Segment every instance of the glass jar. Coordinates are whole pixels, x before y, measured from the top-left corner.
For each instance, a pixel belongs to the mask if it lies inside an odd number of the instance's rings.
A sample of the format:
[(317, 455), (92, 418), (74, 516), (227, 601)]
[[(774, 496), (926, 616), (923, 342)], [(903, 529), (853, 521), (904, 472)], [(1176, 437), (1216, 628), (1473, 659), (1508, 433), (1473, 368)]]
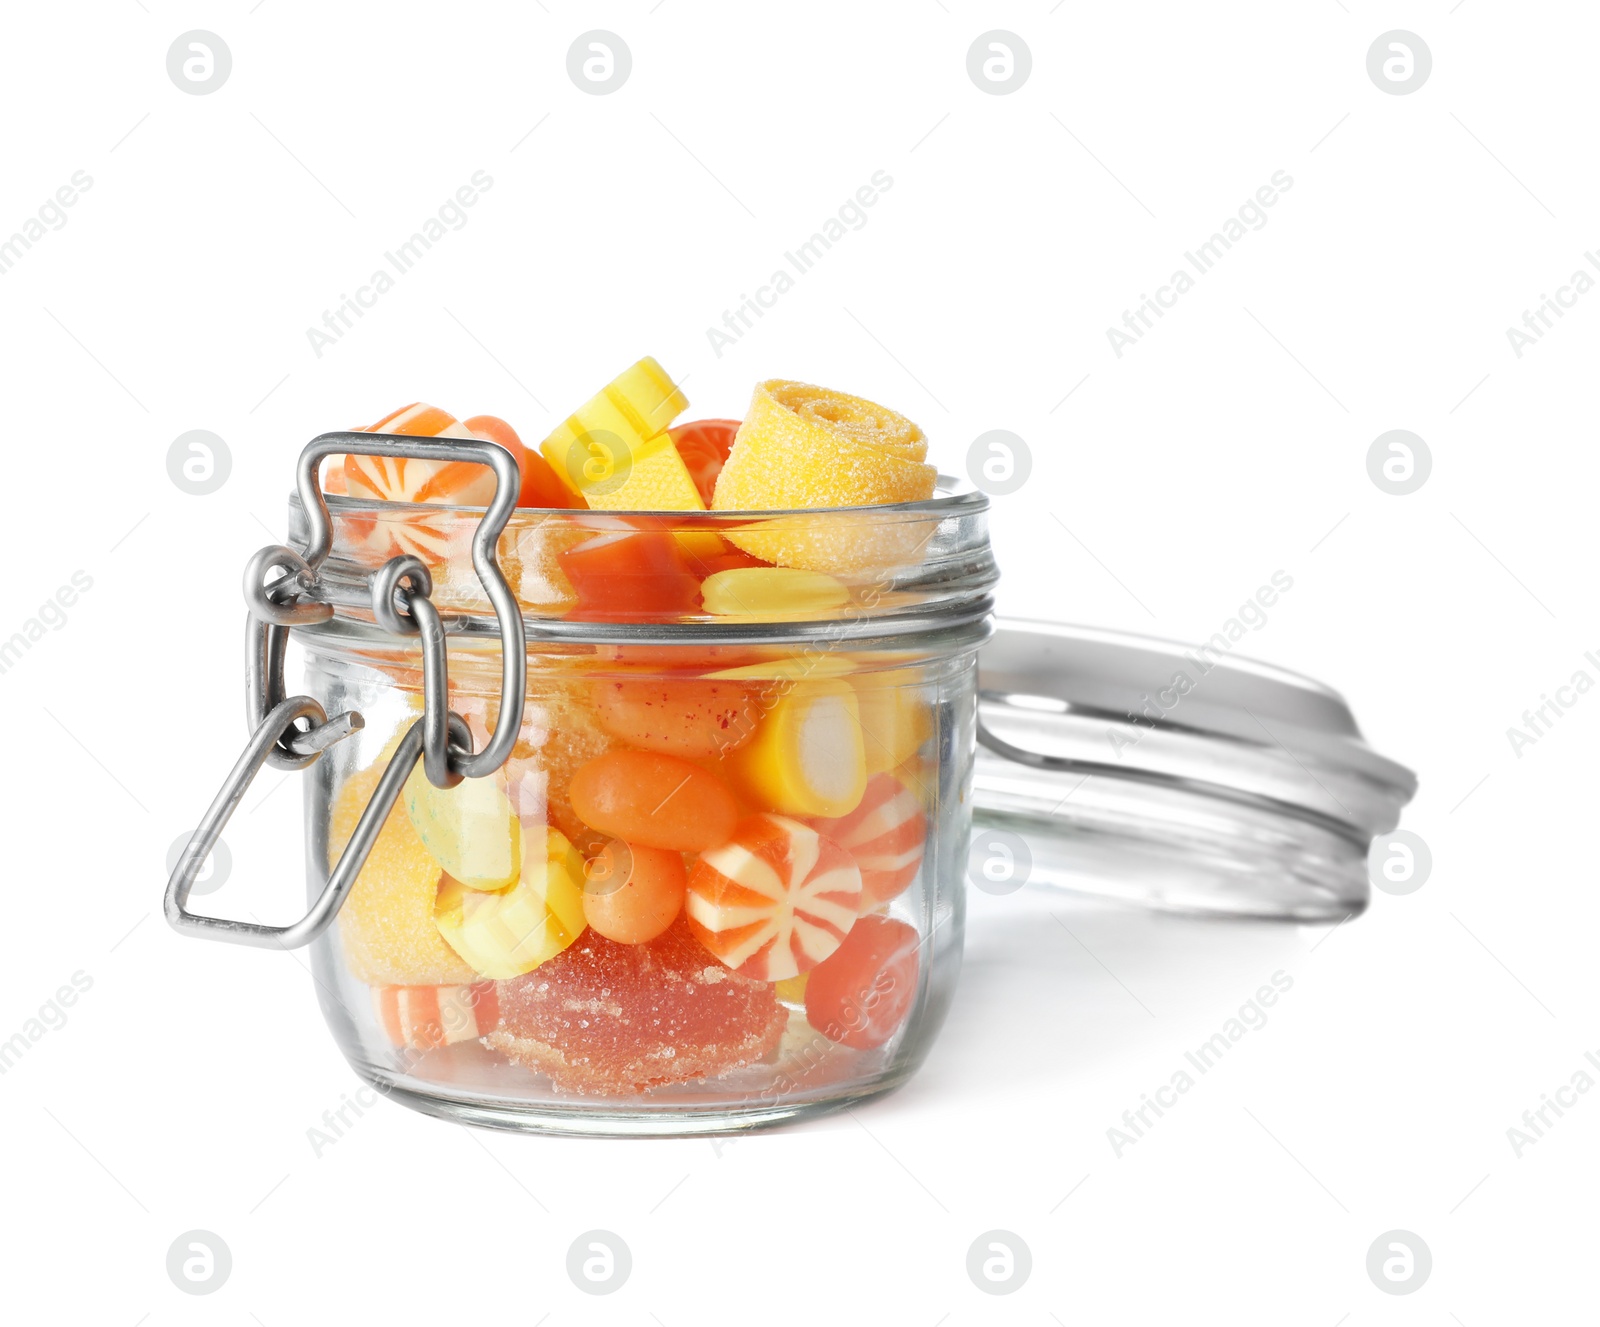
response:
[[(286, 765), (316, 746), (305, 787), (310, 913), (283, 931), (193, 916), (185, 887), (168, 894), (169, 921), (251, 944), (311, 942), (319, 999), (338, 1044), (357, 1073), (378, 1090), (424, 1112), (488, 1126), (568, 1133), (681, 1134), (733, 1131), (845, 1105), (899, 1085), (923, 1060), (949, 1005), (961, 955), (976, 720), (978, 649), (989, 634), (994, 580), (983, 494), (945, 490), (928, 502), (830, 512), (648, 514), (422, 506), (323, 497), (310, 477), (332, 441), (309, 446), (291, 513), (291, 541), (311, 556), (263, 549), (249, 576), (284, 566), (291, 573), (251, 602), (295, 621), (313, 732), (344, 730), (326, 743), (289, 729), (274, 749)], [(265, 725), (306, 697), (280, 702), (284, 623), (253, 635), (254, 709)], [(772, 574), (756, 558), (778, 552), (830, 570)], [(230, 795), (226, 788), (185, 858), (204, 859), (207, 831)], [(332, 435), (340, 449), (376, 451), (375, 435)], [(497, 603), (491, 552), (515, 601)], [(398, 454), (419, 454), (417, 439), (389, 439)], [(356, 874), (339, 865), (348, 852), (365, 858)], [(505, 757), (473, 778), (469, 764)], [(509, 640), (524, 673), (505, 663)]]

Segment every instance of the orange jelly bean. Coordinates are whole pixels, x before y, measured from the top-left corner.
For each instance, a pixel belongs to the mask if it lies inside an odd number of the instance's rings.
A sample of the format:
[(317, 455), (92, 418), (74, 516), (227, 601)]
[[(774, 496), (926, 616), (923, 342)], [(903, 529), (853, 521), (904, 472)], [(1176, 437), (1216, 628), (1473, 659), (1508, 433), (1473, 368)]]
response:
[(738, 806), (730, 788), (714, 775), (680, 757), (649, 751), (619, 750), (601, 755), (581, 767), (572, 779), (568, 796), (580, 820), (595, 829), (636, 846), (699, 853), (729, 840), (738, 819)]
[(591, 929), (608, 939), (625, 944), (646, 944), (664, 933), (681, 911), (686, 893), (686, 870), (679, 852), (631, 845), (614, 839), (589, 866), (583, 899), (584, 915)]

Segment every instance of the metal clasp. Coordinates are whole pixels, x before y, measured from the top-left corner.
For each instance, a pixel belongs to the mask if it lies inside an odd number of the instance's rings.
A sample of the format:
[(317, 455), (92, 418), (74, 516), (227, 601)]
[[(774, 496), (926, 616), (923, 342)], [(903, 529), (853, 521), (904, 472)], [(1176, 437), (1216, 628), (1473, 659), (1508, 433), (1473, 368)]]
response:
[[(516, 505), (521, 477), (513, 455), (493, 442), (341, 432), (320, 435), (303, 449), (297, 467), (297, 490), (310, 527), (304, 554), (282, 544), (263, 548), (247, 564), (244, 589), (248, 607), (246, 662), (250, 740), (184, 850), (168, 882), (164, 906), (168, 924), (181, 933), (260, 947), (301, 947), (325, 932), (345, 900), (404, 784), (420, 757), (430, 783), (443, 788), (497, 771), (510, 756), (520, 728), (526, 683), (525, 635), (521, 609), (496, 559), (497, 542)], [(370, 578), (373, 613), (381, 625), (399, 634), (419, 634), (423, 657), (425, 714), (405, 732), (339, 860), (306, 915), (289, 926), (277, 926), (204, 916), (186, 910), (194, 879), (262, 765), (302, 770), (365, 723), (355, 711), (328, 718), (321, 704), (309, 696), (284, 697), (284, 666), (288, 635), (294, 627), (328, 620), (333, 606), (309, 598), (333, 541), (332, 519), (316, 475), (322, 459), (340, 453), (484, 464), (495, 470), (496, 492), (472, 538), (472, 563), (497, 616), (502, 646), (502, 686), (497, 727), (482, 751), (474, 753), (466, 721), (448, 709), (446, 630), (431, 600), (432, 578), (421, 560), (408, 555), (392, 558)], [(275, 566), (285, 574), (268, 581)]]

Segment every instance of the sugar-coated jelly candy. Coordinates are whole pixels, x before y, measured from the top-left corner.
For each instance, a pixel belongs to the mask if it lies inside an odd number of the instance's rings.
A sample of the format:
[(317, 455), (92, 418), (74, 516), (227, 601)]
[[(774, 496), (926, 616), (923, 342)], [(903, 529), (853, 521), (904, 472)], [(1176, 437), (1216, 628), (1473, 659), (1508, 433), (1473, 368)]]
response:
[(856, 695), (847, 681), (825, 678), (796, 682), (773, 696), (752, 737), (729, 756), (726, 765), (736, 785), (754, 802), (778, 813), (809, 816), (842, 816), (854, 808), (860, 800), (866, 783), (865, 753)]
[(493, 1029), (498, 1021), (498, 999), (495, 983), (488, 981), (456, 986), (384, 986), (372, 988), (374, 1006), (380, 1022), (391, 1043), (397, 1047), (430, 1050), (479, 1038)]
[(451, 789), (439, 789), (429, 782), (420, 761), (408, 777), (402, 792), (406, 808), (418, 836), (442, 869), (471, 890), (500, 890), (516, 881), (522, 868), (523, 836), (521, 825), (495, 775), (463, 780)]
[(764, 1059), (777, 1047), (789, 1018), (770, 986), (736, 976), (708, 955), (681, 918), (653, 942), (638, 945), (618, 944), (588, 929), (576, 943), (532, 973), (500, 985), (500, 1026), (485, 1039), (487, 1045), (526, 1067), (547, 1074), (558, 1091), (601, 1096), (631, 1095), (664, 1084), (712, 1078)]
[[(477, 975), (442, 939), (433, 921), (435, 899), (442, 869), (420, 841), (403, 804), (397, 801), (388, 816), (339, 914), (338, 925), (346, 962), (352, 973), (366, 984), (414, 986), (469, 984)], [(329, 827), (329, 869), (334, 866), (349, 840), (387, 764), (387, 757), (350, 777), (335, 797)]]
[(520, 877), (511, 888), (496, 892), (469, 889), (445, 874), (438, 889), (433, 918), (441, 936), (479, 976), (503, 980), (530, 971), (570, 945), (585, 928), (582, 897), (583, 861), (563, 835), (551, 828), (541, 842), (529, 833)]
[(868, 911), (904, 892), (915, 877), (923, 858), (928, 821), (918, 797), (893, 776), (881, 773), (869, 778), (859, 806), (843, 817), (813, 819), (814, 828), (849, 851), (862, 875), (861, 911)]
[[(924, 461), (928, 445), (920, 428), (905, 417), (863, 398), (791, 381), (773, 380), (758, 384), (727, 461), (718, 476), (712, 507), (720, 512), (855, 507), (926, 500), (933, 494), (938, 472)], [(759, 524), (729, 532), (729, 538), (742, 549), (770, 563), (827, 572), (854, 571), (908, 557), (932, 533), (915, 527), (870, 526), (831, 513)]]
[(884, 1045), (904, 1023), (915, 997), (919, 965), (917, 932), (904, 922), (877, 914), (861, 917), (838, 950), (810, 973), (804, 995), (806, 1016), (811, 1025), (831, 1040), (861, 1050), (873, 1049)]
[(745, 976), (774, 983), (812, 969), (835, 951), (856, 922), (861, 889), (861, 875), (849, 853), (804, 823), (782, 816), (761, 814), (742, 821), (730, 841), (703, 854), (690, 872), (685, 910), (697, 938), (728, 967)]
[(613, 839), (596, 858), (587, 863), (583, 900), (585, 916), (590, 927), (610, 940), (628, 944), (646, 943), (661, 935), (676, 918), (683, 906), (686, 876), (682, 855), (678, 852), (632, 845)]
[(570, 800), (578, 816), (590, 827), (631, 844), (685, 852), (699, 852), (727, 841), (737, 822), (738, 810), (734, 795), (718, 777), (688, 760), (656, 752), (618, 749), (590, 761), (577, 771), (570, 786)]
[(600, 722), (607, 731), (637, 747), (693, 759), (713, 757), (738, 746), (753, 733), (758, 713), (754, 686), (735, 681), (696, 677), (678, 678), (653, 672), (635, 676), (607, 674), (591, 682), (588, 690)]

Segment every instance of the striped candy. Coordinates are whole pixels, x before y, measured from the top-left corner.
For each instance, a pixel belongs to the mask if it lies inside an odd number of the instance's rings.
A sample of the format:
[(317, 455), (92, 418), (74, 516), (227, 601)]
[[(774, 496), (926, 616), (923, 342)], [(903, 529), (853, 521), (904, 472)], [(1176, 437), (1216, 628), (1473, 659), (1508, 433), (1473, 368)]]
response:
[(430, 1050), (486, 1035), (497, 1026), (499, 1017), (497, 989), (494, 982), (481, 982), (463, 986), (385, 986), (372, 988), (375, 1009), (386, 1033), (394, 1046)]
[(861, 911), (865, 913), (897, 896), (909, 886), (919, 870), (923, 858), (927, 821), (918, 797), (890, 774), (880, 773), (869, 779), (857, 809), (839, 818), (812, 818), (808, 823), (849, 852), (860, 870), (862, 880)]
[(699, 941), (728, 968), (759, 981), (776, 982), (811, 969), (835, 952), (855, 922), (861, 894), (861, 874), (848, 852), (803, 822), (779, 815), (757, 814), (740, 823), (727, 843), (703, 853), (689, 875), (685, 911)]
[[(350, 498), (398, 502), (485, 506), (493, 499), (496, 483), (494, 472), (482, 464), (371, 456), (351, 453), (344, 457), (345, 490)], [(372, 514), (347, 517), (343, 523), (348, 536), (368, 544), (383, 557), (402, 552), (414, 554), (430, 565), (440, 565), (454, 552), (444, 529), (416, 520), (381, 520)], [(422, 403), (414, 403), (359, 431), (410, 436), (470, 439), (477, 436), (447, 412)]]

